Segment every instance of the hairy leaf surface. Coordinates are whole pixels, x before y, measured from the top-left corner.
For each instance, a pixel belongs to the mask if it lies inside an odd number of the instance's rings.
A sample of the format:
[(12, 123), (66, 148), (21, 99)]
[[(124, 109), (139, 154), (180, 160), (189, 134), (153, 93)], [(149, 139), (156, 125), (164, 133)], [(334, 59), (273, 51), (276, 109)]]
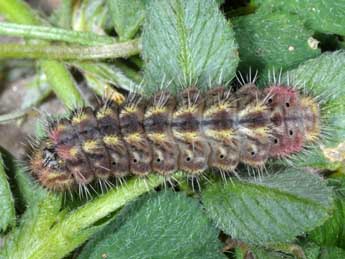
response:
[(283, 70), (298, 64), (303, 61), (319, 55), (320, 51), (316, 45), (311, 45), (311, 41), (316, 41), (312, 38), (313, 32), (305, 28), (302, 21), (295, 15), (276, 13), (256, 13), (256, 14), (239, 17), (233, 20), (237, 40), (240, 48), (240, 60), (241, 58), (240, 68), (246, 70), (250, 67), (257, 69), (282, 68)]
[(121, 40), (127, 40), (132, 38), (138, 30), (144, 19), (145, 15), (145, 1), (139, 0), (130, 0), (132, 1), (124, 0), (107, 0), (109, 8), (109, 13), (112, 19), (115, 29)]
[(300, 16), (305, 22), (307, 26), (316, 31), (330, 34), (331, 33), (345, 35), (345, 1), (312, 0), (291, 0), (287, 1), (267, 0), (255, 0), (255, 2), (261, 4), (260, 10), (267, 12), (271, 12), (271, 9), (277, 9), (282, 11), (296, 14)]
[(188, 198), (184, 194), (169, 192), (162, 192), (147, 196), (135, 203), (132, 208), (126, 209), (118, 219), (105, 229), (105, 233), (98, 234), (86, 247), (79, 258), (101, 258), (107, 256), (107, 258), (125, 259), (134, 258), (186, 258), (190, 259), (197, 258), (225, 258), (221, 253), (220, 243), (217, 239), (217, 231), (212, 225), (204, 214), (195, 200)]
[(199, 87), (207, 87), (209, 84), (231, 80), (234, 76), (239, 59), (233, 31), (230, 24), (228, 23), (219, 10), (218, 4), (212, 0), (201, 1), (195, 0), (186, 1), (178, 0), (153, 0), (147, 9), (147, 13), (146, 22), (144, 26), (143, 45), (143, 57), (146, 64), (145, 72), (144, 76), (147, 90), (152, 91), (157, 90), (161, 84), (170, 84), (169, 88), (177, 90), (189, 85), (197, 83)]
[(15, 215), (14, 202), (10, 188), (9, 183), (7, 180), (7, 175), (5, 171), (5, 166), (0, 152), (0, 215), (0, 232), (2, 231), (1, 230), (6, 231), (6, 230), (9, 226), (14, 224), (15, 220)]
[(250, 180), (224, 184), (219, 182), (212, 185), (203, 193), (203, 202), (209, 215), (220, 229), (234, 238), (242, 240), (248, 243), (259, 244), (265, 244), (292, 241), (295, 236), (312, 229), (322, 224), (329, 216), (329, 211), (332, 205), (331, 190), (322, 179), (317, 176), (301, 172), (296, 172), (292, 170), (288, 170), (275, 175), (263, 177), (261, 181), (256, 181)]

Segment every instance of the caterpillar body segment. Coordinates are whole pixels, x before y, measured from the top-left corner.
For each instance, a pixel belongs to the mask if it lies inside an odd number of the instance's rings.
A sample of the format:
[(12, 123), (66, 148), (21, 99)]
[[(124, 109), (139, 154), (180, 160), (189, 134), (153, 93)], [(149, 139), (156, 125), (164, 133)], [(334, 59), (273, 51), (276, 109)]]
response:
[(297, 89), (291, 87), (273, 85), (261, 90), (252, 83), (247, 83), (236, 92), (224, 87), (212, 88), (204, 93), (195, 87), (189, 87), (176, 96), (166, 91), (159, 91), (149, 98), (131, 93), (122, 104), (107, 102), (98, 109), (87, 107), (76, 110), (67, 118), (55, 121), (48, 129), (47, 137), (41, 140), (38, 148), (33, 151), (30, 167), (33, 174), (43, 186), (53, 190), (62, 191), (90, 183), (96, 179), (105, 181), (109, 178), (120, 178), (130, 175), (145, 176), (153, 172), (167, 177), (179, 170), (190, 176), (195, 176), (210, 168), (218, 169), (222, 172), (230, 172), (235, 170), (239, 163), (255, 167), (263, 167), (269, 157), (280, 157), (301, 151), (305, 144), (318, 138), (320, 131), (320, 115), (318, 104), (310, 97), (300, 95)]
[(153, 171), (159, 174), (167, 176), (172, 174), (178, 170), (179, 148), (177, 143), (174, 138), (172, 131), (171, 124), (173, 116), (173, 112), (176, 106), (176, 98), (169, 93), (163, 91), (155, 94), (151, 99), (145, 113), (144, 125), (147, 138), (148, 138), (151, 144), (152, 154), (153, 155), (151, 165)]
[(181, 93), (177, 101), (177, 107), (174, 112), (171, 126), (174, 138), (178, 144), (180, 152), (178, 161), (179, 169), (193, 175), (194, 174), (198, 174), (204, 171), (208, 168), (208, 160), (211, 150), (208, 142), (204, 135), (202, 128), (202, 117), (205, 103), (200, 91), (196, 87), (191, 87)]

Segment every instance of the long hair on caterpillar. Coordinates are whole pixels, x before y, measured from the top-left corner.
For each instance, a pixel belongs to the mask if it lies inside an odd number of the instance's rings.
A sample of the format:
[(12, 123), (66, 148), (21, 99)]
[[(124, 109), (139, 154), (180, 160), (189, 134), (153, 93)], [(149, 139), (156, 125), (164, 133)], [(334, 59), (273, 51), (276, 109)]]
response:
[(143, 178), (153, 173), (163, 176), (166, 180), (173, 179), (174, 172), (181, 171), (194, 180), (204, 176), (204, 172), (209, 168), (219, 171), (224, 179), (228, 172), (238, 175), (236, 168), (241, 164), (254, 168), (260, 173), (264, 173), (266, 161), (270, 158), (285, 158), (302, 151), (305, 146), (318, 140), (322, 134), (319, 102), (291, 82), (289, 78), (283, 82), (280, 76), (267, 84), (265, 88), (260, 89), (256, 85), (257, 75), (245, 79), (239, 74), (240, 88), (235, 91), (231, 87), (223, 86), (210, 87), (204, 91), (197, 88), (197, 84), (186, 88), (176, 95), (170, 93), (168, 88), (161, 85), (158, 91), (148, 98), (136, 91), (129, 93), (127, 97), (117, 102), (107, 99), (98, 108), (84, 107), (73, 110), (68, 116), (49, 122), (46, 131), (46, 136), (38, 141), (30, 155), (29, 165), (32, 173), (41, 185), (53, 191), (79, 190), (87, 194), (92, 182), (97, 182), (102, 190), (112, 187), (111, 178), (120, 183), (124, 182), (127, 176), (134, 175)]

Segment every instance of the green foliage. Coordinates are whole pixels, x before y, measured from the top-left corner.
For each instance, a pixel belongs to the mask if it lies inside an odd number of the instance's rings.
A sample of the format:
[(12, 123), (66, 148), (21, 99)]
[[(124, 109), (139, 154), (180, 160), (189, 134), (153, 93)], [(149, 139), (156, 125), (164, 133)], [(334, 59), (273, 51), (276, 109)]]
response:
[(319, 246), (312, 242), (308, 242), (308, 243), (302, 245), (305, 256), (305, 258), (310, 259), (319, 259), (320, 251), (321, 253), (321, 248)]
[(218, 6), (213, 0), (205, 1), (192, 0), (190, 1), (174, 0), (168, 1), (153, 0), (147, 9), (147, 13), (145, 27), (143, 37), (143, 56), (145, 63), (145, 72), (144, 76), (146, 85), (146, 90), (153, 91), (161, 85), (163, 80), (163, 84), (169, 84), (169, 88), (175, 92), (185, 86), (198, 83), (198, 87), (204, 88), (212, 84), (218, 84), (230, 80), (234, 77), (238, 60), (237, 46), (231, 26), (220, 13)]
[(1, 214), (0, 221), (0, 232), (2, 231), (6, 231), (8, 227), (14, 224), (15, 220), (15, 215), (14, 202), (8, 181), (7, 180), (7, 176), (5, 170), (5, 166), (0, 152), (0, 216)]
[(124, 0), (107, 0), (111, 17), (116, 31), (119, 36), (121, 41), (127, 40), (132, 38), (136, 33), (139, 29), (144, 19), (145, 15), (145, 1), (141, 0), (134, 0), (130, 1)]
[(320, 254), (318, 258), (319, 259), (336, 259), (345, 258), (345, 250), (340, 248), (334, 247), (329, 247), (322, 249)]
[(112, 84), (122, 88), (130, 91), (137, 87), (141, 80), (141, 76), (137, 73), (133, 72), (124, 65), (118, 62), (114, 64), (110, 64), (98, 62), (99, 63), (91, 62), (80, 62), (78, 63), (74, 62), (74, 66), (75, 66), (82, 71), (87, 81), (89, 86), (97, 93), (102, 96), (105, 93), (106, 87), (110, 88)]
[(212, 226), (196, 201), (181, 194), (168, 191), (147, 196), (139, 200), (128, 209), (130, 210), (125, 210), (120, 217), (126, 217), (125, 221), (120, 223), (116, 221), (106, 228), (104, 232), (99, 233), (95, 239), (90, 241), (84, 249), (79, 258), (101, 258), (103, 254), (109, 258), (125, 259), (130, 258), (186, 258), (190, 259), (197, 258), (226, 258), (220, 254), (220, 244), (217, 238), (217, 230)]
[(67, 107), (71, 109), (77, 107), (83, 106), (83, 101), (78, 91), (75, 86), (75, 84), (69, 72), (68, 72), (63, 64), (53, 60), (43, 60), (40, 62), (43, 71), (46, 75), (48, 81), (53, 88), (55, 93), (58, 97)]
[(0, 34), (11, 36), (19, 36), (29, 38), (47, 40), (61, 41), (71, 43), (77, 43), (83, 45), (94, 45), (109, 44), (117, 42), (113, 38), (105, 36), (98, 35), (93, 33), (85, 32), (79, 32), (57, 28), (50, 27), (44, 26), (22, 25), (11, 23), (0, 23)]
[(303, 82), (307, 91), (313, 96), (320, 97), (320, 103), (327, 107), (326, 114), (336, 113), (336, 115), (343, 114), (345, 107), (344, 103), (345, 97), (345, 89), (342, 85), (345, 79), (345, 51), (338, 51), (336, 52), (327, 52), (316, 58), (307, 61), (303, 63), (295, 69), (289, 71), (288, 74), (291, 79), (296, 82)]
[(110, 25), (108, 20), (110, 20), (108, 6), (106, 3), (106, 0), (84, 0), (82, 1), (77, 1), (74, 5), (72, 11), (71, 17), (72, 23), (72, 28), (77, 31), (93, 32), (99, 34), (105, 34), (106, 29), (109, 29)]
[[(64, 258), (74, 251), (70, 258), (214, 258), (225, 258), (221, 246), (233, 244), (229, 257), (236, 258), (253, 255), (257, 258), (345, 258), (344, 202), (342, 197), (344, 181), (330, 187), (330, 182), (310, 172), (330, 173), (335, 180), (344, 179), (344, 161), (330, 161), (324, 154), (324, 147), (335, 147), (345, 140), (345, 54), (344, 49), (345, 25), (344, 1), (302, 0), (285, 1), (259, 0), (244, 6), (238, 2), (219, 0), (132, 0), (92, 0), (74, 1), (62, 0), (61, 6), (49, 17), (41, 15), (19, 0), (0, 0), (0, 12), (9, 23), (0, 24), (0, 35), (20, 37), (24, 43), (0, 43), (0, 58), (31, 58), (39, 64), (34, 80), (29, 80), (29, 89), (19, 110), (0, 116), (0, 123), (25, 115), (27, 108), (38, 105), (53, 91), (58, 99), (70, 108), (83, 105), (85, 101), (75, 86), (86, 84), (91, 92), (102, 96), (106, 88), (114, 86), (128, 92), (141, 87), (145, 95), (164, 85), (173, 92), (179, 92), (182, 88), (195, 84), (202, 89), (230, 82), (238, 69), (247, 72), (249, 67), (266, 72), (281, 69), (286, 72), (282, 74), (283, 81), (299, 82), (300, 88), (320, 103), (322, 118), (322, 135), (317, 143), (308, 147), (306, 151), (267, 167), (267, 176), (232, 179), (228, 183), (220, 182), (210, 173), (213, 183), (203, 180), (201, 193), (196, 193), (177, 173), (176, 192), (158, 190), (133, 201), (143, 194), (161, 185), (166, 179), (156, 175), (144, 179), (131, 178), (123, 185), (88, 201), (69, 201), (36, 185), (23, 167), (16, 163), (3, 165), (0, 158), (0, 229), (2, 233), (0, 244), (0, 258)], [(267, 77), (261, 73), (261, 86)], [(329, 53), (323, 50), (338, 50)], [(1, 64), (0, 77), (3, 71)]]
[(323, 225), (315, 229), (309, 233), (310, 239), (320, 246), (337, 246), (341, 248), (345, 248), (345, 228), (344, 224), (345, 212), (345, 202), (341, 197), (335, 201), (335, 208), (332, 217), (327, 220)]
[(257, 13), (236, 18), (233, 22), (237, 40), (240, 47), (239, 49), (241, 62), (240, 69), (247, 72), (249, 67), (262, 70), (263, 69), (280, 68), (284, 70), (300, 63), (305, 60), (320, 55), (320, 50), (315, 46), (311, 46), (313, 31), (306, 29), (298, 16), (289, 14), (279, 13)]
[[(45, 190), (29, 181), (27, 174), (23, 174), (23, 169), (18, 168), (16, 178), (18, 179), (20, 188), (26, 200), (27, 208), (21, 218), (20, 225), (13, 231), (9, 234), (5, 240), (4, 248), (0, 252), (0, 258), (29, 258), (62, 258), (68, 254), (83, 243), (105, 225), (95, 223), (115, 211), (123, 206), (123, 205), (151, 189), (162, 183), (162, 179), (155, 177), (148, 178), (146, 182), (138, 182), (134, 179), (128, 182), (126, 186), (112, 190), (105, 194), (71, 211), (66, 208), (62, 210), (62, 196)], [(105, 224), (108, 224), (105, 218)]]
[(338, 1), (312, 0), (291, 0), (287, 1), (277, 0), (255, 0), (254, 2), (259, 4), (261, 11), (266, 12), (271, 12), (272, 9), (277, 10), (284, 12), (293, 13), (299, 15), (305, 22), (307, 26), (315, 31), (327, 33), (332, 33), (341, 35), (345, 35), (345, 1), (342, 0)]
[(287, 170), (278, 174), (264, 177), (260, 180), (255, 181), (251, 180), (236, 181), (225, 184), (219, 182), (212, 185), (203, 193), (203, 202), (207, 210), (208, 214), (219, 228), (234, 238), (242, 240), (249, 243), (258, 244), (264, 244), (286, 242), (293, 240), (297, 234), (298, 236), (308, 229), (310, 230), (322, 224), (329, 216), (330, 210), (332, 206), (331, 190), (320, 177), (305, 173), (291, 170)]

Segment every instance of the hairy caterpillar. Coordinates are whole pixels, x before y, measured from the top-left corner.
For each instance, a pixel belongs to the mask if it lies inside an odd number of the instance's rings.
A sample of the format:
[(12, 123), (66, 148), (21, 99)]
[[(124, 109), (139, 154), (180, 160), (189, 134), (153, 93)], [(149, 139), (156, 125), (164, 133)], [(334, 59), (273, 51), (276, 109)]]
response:
[(130, 175), (144, 176), (153, 173), (168, 176), (179, 170), (190, 176), (197, 176), (208, 168), (214, 168), (224, 172), (233, 172), (240, 163), (255, 167), (262, 167), (269, 157), (280, 157), (301, 151), (305, 144), (315, 141), (320, 136), (320, 111), (318, 103), (311, 97), (299, 93), (298, 89), (288, 85), (274, 83), (263, 89), (257, 88), (254, 82), (245, 83), (235, 92), (225, 87), (215, 87), (203, 92), (194, 86), (188, 87), (176, 96), (166, 91), (158, 91), (151, 97), (147, 98), (136, 93), (130, 93), (121, 105), (109, 100), (98, 108), (84, 107), (73, 111), (70, 116), (50, 123), (47, 130), (47, 136), (39, 141), (37, 148), (31, 154), (30, 167), (33, 174), (44, 187), (57, 191), (62, 191), (91, 183), (94, 179), (105, 180), (111, 177), (120, 178)]

